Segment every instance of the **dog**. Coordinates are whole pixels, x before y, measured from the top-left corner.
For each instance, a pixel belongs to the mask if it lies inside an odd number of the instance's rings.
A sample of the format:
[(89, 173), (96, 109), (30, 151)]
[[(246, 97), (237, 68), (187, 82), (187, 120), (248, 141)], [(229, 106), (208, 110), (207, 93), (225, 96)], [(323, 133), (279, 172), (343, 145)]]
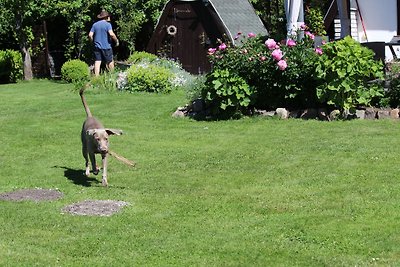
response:
[(85, 160), (85, 166), (86, 168), (85, 173), (86, 177), (90, 175), (89, 159), (90, 159), (93, 174), (97, 175), (99, 173), (99, 169), (96, 164), (96, 159), (95, 154), (100, 154), (102, 158), (102, 186), (108, 186), (107, 175), (107, 157), (109, 153), (109, 139), (108, 141), (110, 135), (120, 135), (123, 133), (122, 130), (105, 128), (99, 120), (92, 116), (91, 112), (87, 104), (86, 100), (84, 96), (84, 91), (90, 84), (86, 84), (85, 86), (81, 88), (79, 92), (87, 117), (83, 124), (81, 133), (82, 147), (82, 153)]

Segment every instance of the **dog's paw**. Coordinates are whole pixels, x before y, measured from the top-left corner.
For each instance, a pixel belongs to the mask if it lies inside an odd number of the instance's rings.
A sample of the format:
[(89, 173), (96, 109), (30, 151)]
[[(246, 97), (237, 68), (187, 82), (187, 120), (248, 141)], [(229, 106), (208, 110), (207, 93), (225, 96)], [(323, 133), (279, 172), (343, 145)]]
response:
[(88, 167), (85, 172), (85, 174), (88, 178), (90, 175), (90, 170)]
[(100, 167), (99, 169), (96, 165), (96, 169), (92, 171), (94, 175), (98, 175), (99, 171), (100, 173)]
[(108, 187), (108, 183), (106, 178), (104, 176), (102, 179), (102, 184), (104, 187)]

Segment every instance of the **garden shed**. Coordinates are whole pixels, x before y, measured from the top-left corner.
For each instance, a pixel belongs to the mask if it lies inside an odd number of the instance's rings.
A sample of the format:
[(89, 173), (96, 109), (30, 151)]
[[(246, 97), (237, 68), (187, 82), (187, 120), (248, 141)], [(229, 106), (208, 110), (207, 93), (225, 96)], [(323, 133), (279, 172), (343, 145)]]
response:
[(210, 70), (210, 64), (207, 57), (208, 49), (217, 46), (219, 39), (235, 44), (235, 36), (240, 32), (244, 34), (252, 33), (264, 35), (268, 34), (261, 20), (255, 12), (254, 8), (248, 0), (171, 0), (166, 3), (163, 9), (156, 26), (153, 34), (147, 46), (147, 52), (178, 60), (182, 65), (184, 69), (194, 74), (204, 73)]

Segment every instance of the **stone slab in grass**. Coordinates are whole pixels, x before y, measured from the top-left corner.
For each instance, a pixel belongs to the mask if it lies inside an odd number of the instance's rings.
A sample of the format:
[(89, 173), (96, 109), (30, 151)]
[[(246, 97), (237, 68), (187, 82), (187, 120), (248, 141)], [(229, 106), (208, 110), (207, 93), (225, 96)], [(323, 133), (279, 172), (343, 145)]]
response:
[(43, 189), (38, 188), (34, 189), (23, 189), (10, 192), (1, 193), (0, 196), (0, 200), (11, 201), (33, 201), (37, 202), (42, 201), (50, 201), (57, 200), (63, 197), (63, 193), (55, 189)]
[(63, 208), (62, 211), (64, 213), (69, 213), (74, 215), (99, 216), (110, 216), (118, 212), (125, 206), (129, 205), (129, 203), (123, 201), (105, 200), (87, 200), (80, 202), (69, 205)]

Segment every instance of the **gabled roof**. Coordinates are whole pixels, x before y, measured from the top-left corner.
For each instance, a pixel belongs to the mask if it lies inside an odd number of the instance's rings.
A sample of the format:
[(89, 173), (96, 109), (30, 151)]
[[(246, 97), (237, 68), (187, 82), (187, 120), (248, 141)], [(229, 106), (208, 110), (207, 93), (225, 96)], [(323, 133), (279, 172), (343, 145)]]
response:
[[(233, 44), (235, 42), (234, 38), (238, 32), (245, 34), (252, 33), (264, 35), (268, 35), (268, 32), (265, 28), (261, 20), (248, 0), (208, 0), (208, 1), (213, 7), (220, 19), (223, 23), (227, 33), (229, 33), (230, 40)], [(202, 1), (207, 3), (207, 0)]]

